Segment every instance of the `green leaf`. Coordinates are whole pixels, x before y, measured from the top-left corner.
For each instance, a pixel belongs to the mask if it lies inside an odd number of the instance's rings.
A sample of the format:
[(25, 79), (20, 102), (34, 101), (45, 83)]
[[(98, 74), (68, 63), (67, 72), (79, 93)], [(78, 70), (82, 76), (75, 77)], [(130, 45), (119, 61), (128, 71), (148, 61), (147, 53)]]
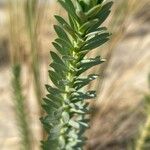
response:
[(60, 119), (62, 117), (63, 107), (61, 107), (56, 111), (55, 110), (54, 115), (56, 119)]
[(88, 111), (83, 109), (78, 109), (72, 108), (71, 107), (70, 112), (78, 114), (87, 114)]
[(77, 68), (89, 68), (90, 66), (90, 68), (94, 66), (104, 62), (106, 60), (104, 59), (103, 59), (99, 56), (94, 57), (96, 58), (92, 58), (84, 59), (80, 62), (77, 63)]
[[(78, 26), (77, 23), (69, 13), (68, 16), (71, 27), (69, 28), (72, 28), (72, 30), (77, 31), (78, 30)], [(69, 26), (69, 24), (67, 25)]]
[(78, 70), (76, 74), (78, 76), (92, 67), (102, 63), (105, 62), (105, 59), (101, 59), (101, 57), (100, 56), (96, 56), (98, 57), (87, 59), (85, 59), (80, 62), (77, 64)]
[(78, 28), (76, 23), (73, 18), (69, 15), (69, 19), (71, 26), (61, 17), (56, 15), (55, 16), (56, 19), (62, 27), (69, 33), (72, 37), (73, 38), (76, 40), (78, 33), (74, 30), (78, 30), (76, 29)]
[(97, 4), (101, 4), (104, 0), (97, 0)]
[(88, 8), (86, 9), (90, 9), (91, 5), (91, 0), (81, 0), (85, 3), (83, 4)]
[(69, 106), (74, 109), (78, 110), (89, 111), (89, 104), (88, 103), (84, 103), (81, 101), (77, 101), (79, 102), (75, 102), (69, 103)]
[(77, 17), (78, 15), (80, 19), (81, 18), (82, 23), (81, 24), (87, 21), (87, 18), (84, 12), (82, 11), (76, 10)]
[(81, 0), (77, 0), (80, 5), (82, 8), (83, 12), (87, 12), (86, 11), (88, 8), (87, 4), (83, 1)]
[[(70, 82), (66, 79), (65, 78), (62, 74), (58, 74), (60, 73), (58, 71), (57, 73), (51, 70), (49, 72), (49, 76), (54, 85), (58, 88), (62, 90), (64, 90), (66, 85), (70, 84), (68, 83)], [(64, 79), (62, 78), (64, 77)]]
[(61, 26), (66, 25), (70, 26), (69, 25), (61, 16), (60, 16), (56, 15), (54, 16)]
[(106, 19), (110, 13), (110, 10), (113, 4), (112, 0), (111, 2), (109, 2), (104, 5), (99, 13), (98, 15), (97, 13), (97, 16), (100, 20), (100, 24), (98, 25), (101, 25)]
[[(74, 31), (71, 27), (65, 24), (63, 26), (66, 31), (71, 35), (73, 39), (77, 40), (77, 37), (78, 33)], [(77, 33), (77, 34), (76, 35), (76, 33)]]
[(60, 133), (60, 131), (62, 127), (63, 126), (59, 124), (55, 126), (50, 130), (50, 134), (51, 133), (59, 135)]
[(84, 126), (84, 128), (89, 128), (89, 126), (87, 122), (89, 122), (89, 120), (86, 122), (81, 122), (81, 121), (78, 123), (82, 126)]
[(83, 87), (87, 85), (92, 81), (96, 79), (98, 76), (99, 75), (94, 74), (90, 74), (88, 77), (84, 78), (77, 78), (75, 81), (74, 86), (76, 90), (78, 90)]
[(51, 114), (55, 111), (58, 110), (50, 105), (44, 104), (42, 104), (42, 108), (44, 109), (47, 114)]
[[(81, 127), (79, 126), (83, 126), (87, 128), (90, 126), (85, 122), (80, 122), (82, 121), (78, 122), (74, 121), (75, 120), (70, 120), (69, 122), (69, 126), (70, 125), (75, 128), (78, 129)], [(77, 136), (76, 136), (77, 139), (79, 137)], [(75, 137), (74, 137), (74, 138), (75, 138)]]
[(86, 45), (82, 50), (87, 50), (88, 51), (96, 48), (104, 44), (105, 43), (110, 39), (108, 38), (104, 38), (106, 39), (98, 39)]
[(96, 0), (91, 0), (91, 5), (92, 7), (96, 5), (97, 4), (98, 4)]
[[(106, 33), (107, 28), (105, 27), (100, 27), (96, 29), (92, 32), (89, 32), (88, 34), (88, 32), (90, 29), (89, 27), (89, 30), (87, 32), (86, 38), (87, 37), (89, 37), (87, 38), (92, 37), (96, 35), (100, 35), (102, 33)], [(91, 27), (92, 29), (92, 26)]]
[(58, 139), (60, 140), (59, 141), (60, 149), (64, 149), (66, 145), (66, 142), (64, 138), (62, 137)]
[(50, 132), (49, 131), (51, 128), (52, 127), (50, 123), (49, 125), (49, 121), (48, 123), (45, 119), (47, 116), (43, 117), (41, 117), (40, 120), (43, 124), (44, 125), (44, 129), (46, 132)]
[(65, 65), (61, 65), (63, 64), (53, 62), (53, 63), (50, 64), (50, 65), (55, 71), (56, 72), (60, 74), (62, 74), (63, 77), (65, 77), (65, 74), (68, 70)]
[(66, 40), (68, 43), (72, 43), (71, 42), (68, 36), (62, 28), (57, 25), (54, 25), (54, 28), (59, 38)]
[(44, 103), (48, 105), (49, 107), (53, 107), (57, 109), (61, 106), (61, 102), (52, 100), (47, 98), (43, 98)]
[(51, 56), (54, 62), (59, 63), (63, 65), (65, 65), (63, 61), (55, 52), (51, 51), (50, 52)]
[[(68, 130), (67, 136), (71, 138), (77, 139), (78, 137), (77, 133), (76, 135), (76, 130), (70, 130), (69, 132)], [(73, 121), (73, 125), (72, 125), (70, 125), (74, 127), (75, 126)], [(72, 124), (72, 122), (70, 123)]]
[[(71, 49), (73, 49), (73, 45), (69, 43), (63, 39), (58, 38), (54, 40), (58, 43), (64, 48), (69, 51)], [(68, 51), (68, 53), (69, 53), (69, 52)]]
[(76, 4), (75, 2), (76, 6), (76, 10), (78, 10), (83, 12), (83, 10), (82, 6), (79, 1), (80, 0), (76, 0)]
[(113, 2), (109, 2), (107, 3), (102, 7), (101, 11), (97, 14), (96, 18), (100, 19), (99, 20), (99, 22), (92, 27), (89, 31), (90, 32), (92, 32), (102, 24), (106, 19), (109, 15), (111, 11), (110, 10), (111, 6), (112, 7)]
[(69, 112), (63, 112), (62, 115), (62, 119), (65, 124), (69, 122), (70, 117), (68, 113)]
[(100, 5), (102, 4), (99, 4), (97, 5), (88, 11), (85, 15), (90, 19), (95, 18), (95, 17), (99, 12), (100, 11), (102, 6)]
[(59, 132), (49, 132), (48, 136), (49, 135), (48, 139), (49, 137), (49, 140), (57, 140), (59, 138), (60, 134)]
[(93, 35), (89, 36), (88, 37), (86, 41), (85, 44), (88, 44), (97, 40), (109, 38), (107, 37), (110, 37), (110, 33), (106, 32), (105, 33), (97, 34), (96, 32), (96, 34), (92, 36)]
[(68, 61), (75, 61), (77, 60), (73, 57), (69, 55), (64, 55), (63, 58), (63, 60)]
[(95, 25), (92, 27), (90, 31), (93, 31), (103, 23), (109, 15), (111, 11), (110, 10), (111, 6), (112, 8), (113, 2), (109, 2), (104, 5), (102, 7), (100, 11), (97, 15), (96, 18), (100, 19), (99, 20), (99, 22)]
[(63, 93), (64, 93), (64, 91), (60, 89), (53, 87), (50, 85), (45, 85), (46, 88), (49, 93), (56, 95)]
[(53, 45), (60, 54), (65, 55), (67, 54), (67, 51), (57, 43), (56, 42), (52, 42)]
[(82, 146), (83, 148), (86, 143), (86, 140), (84, 140), (82, 139), (81, 141), (76, 144), (73, 148), (75, 149), (82, 150)]
[(98, 20), (100, 19), (93, 19), (95, 20), (91, 20), (82, 25), (80, 29), (79, 30), (80, 32), (85, 33), (86, 31), (100, 21)]
[(74, 102), (83, 101), (85, 99), (92, 99), (96, 97), (96, 92), (94, 91), (89, 91), (85, 93), (81, 92), (73, 92), (71, 96), (71, 101)]
[(88, 39), (90, 40), (87, 40), (85, 44), (81, 49), (80, 51), (91, 50), (96, 48), (107, 42), (109, 39), (110, 34), (108, 33), (102, 33), (102, 34), (94, 36), (95, 37)]
[(78, 122), (76, 122), (73, 120), (69, 120), (69, 125), (77, 129), (79, 129), (79, 127), (80, 127)]
[(42, 118), (41, 119), (42, 122), (47, 125), (48, 129), (51, 130), (56, 126), (59, 125), (59, 121), (62, 115), (62, 108), (57, 108), (59, 109), (55, 109), (51, 114), (49, 114)]
[(56, 150), (58, 147), (58, 141), (56, 140), (52, 140), (48, 139), (47, 141), (42, 141), (42, 149), (45, 150)]
[(46, 97), (55, 102), (61, 103), (60, 104), (61, 106), (63, 99), (61, 95), (59, 95), (47, 94)]
[[(41, 119), (42, 122), (47, 125), (48, 130), (50, 130), (53, 126), (59, 123), (59, 119), (55, 118), (54, 114), (53, 116), (53, 111), (51, 114), (49, 114), (42, 118)], [(54, 111), (56, 111), (55, 109)], [(50, 131), (48, 131), (48, 132), (49, 132)]]
[(79, 22), (79, 19), (75, 12), (75, 9), (73, 3), (72, 4), (71, 0), (63, 0), (65, 1), (61, 0), (58, 0), (58, 1), (67, 12), (73, 16), (76, 20), (77, 21)]
[(56, 73), (54, 71), (50, 70), (49, 72), (49, 76), (51, 80), (56, 87), (59, 87), (59, 83), (58, 79), (61, 80), (60, 77), (58, 77)]
[(88, 19), (83, 11), (82, 7), (78, 1), (76, 1), (76, 13), (77, 15), (80, 19), (82, 23), (86, 22), (87, 20)]

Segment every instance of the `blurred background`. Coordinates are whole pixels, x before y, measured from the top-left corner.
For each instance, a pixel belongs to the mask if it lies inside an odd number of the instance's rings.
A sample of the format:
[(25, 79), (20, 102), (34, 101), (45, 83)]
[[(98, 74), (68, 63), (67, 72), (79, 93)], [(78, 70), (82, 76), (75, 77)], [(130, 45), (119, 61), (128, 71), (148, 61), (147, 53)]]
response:
[[(108, 60), (104, 64), (89, 71), (99, 73), (100, 77), (96, 82), (92, 82), (87, 88), (97, 89), (97, 100), (91, 104), (93, 112), (91, 118), (91, 127), (87, 134), (89, 138), (85, 150), (132, 150), (139, 134), (144, 127), (144, 124), (149, 116), (145, 111), (145, 104), (147, 105), (144, 99), (145, 95), (150, 94), (150, 90), (148, 84), (148, 75), (150, 72), (150, 0), (114, 0), (112, 12), (108, 19), (103, 25), (108, 27), (108, 29), (112, 34), (111, 40), (107, 44), (88, 54), (89, 56), (100, 55)], [(54, 49), (50, 43), (55, 39), (56, 35), (53, 30), (53, 26), (56, 22), (53, 15), (60, 14), (66, 17), (64, 11), (55, 0), (0, 0), (0, 150), (20, 150), (22, 146), (27, 150), (40, 150), (40, 141), (44, 135), (39, 119), (42, 115), (41, 104), (42, 98), (46, 94), (45, 85), (49, 83), (48, 72), (49, 65), (51, 61), (49, 55), (49, 51)]]

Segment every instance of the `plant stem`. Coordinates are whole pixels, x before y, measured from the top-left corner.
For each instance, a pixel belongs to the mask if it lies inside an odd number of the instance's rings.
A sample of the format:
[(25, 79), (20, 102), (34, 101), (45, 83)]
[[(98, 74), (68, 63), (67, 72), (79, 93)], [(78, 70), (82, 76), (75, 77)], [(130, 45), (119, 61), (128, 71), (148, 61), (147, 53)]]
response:
[(21, 76), (20, 77), (21, 70), (20, 65), (16, 64), (13, 67), (13, 76), (12, 83), (14, 94), (13, 92), (14, 96), (14, 100), (16, 116), (18, 125), (20, 132), (21, 141), (22, 145), (22, 149), (25, 150), (32, 150), (31, 137), (31, 135), (30, 130), (28, 125), (29, 125), (28, 121), (27, 120), (28, 117), (25, 111), (26, 110), (25, 101), (23, 94), (22, 95), (21, 79), (20, 80)]

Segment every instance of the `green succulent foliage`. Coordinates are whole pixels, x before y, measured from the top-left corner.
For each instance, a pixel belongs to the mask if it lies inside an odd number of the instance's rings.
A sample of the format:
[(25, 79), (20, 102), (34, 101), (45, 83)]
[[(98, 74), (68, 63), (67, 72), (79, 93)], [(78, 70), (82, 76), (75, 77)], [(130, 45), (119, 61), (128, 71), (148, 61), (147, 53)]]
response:
[(60, 16), (55, 16), (56, 20), (58, 21), (58, 25), (54, 25), (54, 28), (58, 37), (52, 44), (58, 52), (58, 53), (51, 51), (50, 53), (53, 61), (50, 65), (49, 76), (54, 86), (46, 85), (46, 87), (48, 92), (47, 96), (43, 100), (42, 108), (46, 111), (47, 115), (41, 118), (44, 127), (48, 134), (47, 140), (42, 142), (42, 148), (45, 150), (82, 150), (86, 140), (84, 133), (87, 128), (89, 128), (89, 116), (90, 110), (89, 106), (88, 99), (94, 99), (96, 96), (96, 91), (86, 91), (85, 93), (84, 87), (99, 76), (96, 74), (90, 74), (84, 78), (83, 73), (89, 69), (106, 61), (99, 56), (92, 58), (86, 58), (86, 54), (92, 50), (102, 45), (108, 41), (110, 37), (110, 33), (108, 33), (106, 27), (100, 27), (101, 25), (106, 19), (110, 13), (110, 10), (113, 3), (112, 2), (104, 3), (103, 0), (58, 0), (58, 1), (68, 14), (68, 19), (67, 21)]
[[(150, 148), (150, 94), (147, 94), (144, 99), (145, 105), (145, 110), (147, 117), (147, 119), (141, 131), (140, 137), (138, 138), (137, 143), (135, 149), (136, 150), (149, 150)], [(149, 83), (149, 89), (150, 87), (150, 74), (148, 79)]]

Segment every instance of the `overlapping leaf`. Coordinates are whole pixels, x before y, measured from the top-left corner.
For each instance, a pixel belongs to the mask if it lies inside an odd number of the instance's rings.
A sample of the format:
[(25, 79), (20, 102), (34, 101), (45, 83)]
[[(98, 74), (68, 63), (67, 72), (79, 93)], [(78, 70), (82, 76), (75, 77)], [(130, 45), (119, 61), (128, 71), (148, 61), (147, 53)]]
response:
[(42, 146), (43, 150), (58, 150), (62, 149), (67, 150), (82, 150), (86, 140), (84, 133), (89, 126), (89, 120), (88, 115), (90, 112), (89, 99), (94, 99), (96, 96), (96, 91), (91, 90), (85, 91), (84, 87), (94, 80), (99, 76), (95, 74), (91, 74), (86, 77), (82, 77), (83, 73), (91, 68), (104, 62), (106, 60), (98, 56), (94, 58), (87, 58), (85, 57), (88, 52), (102, 45), (108, 41), (111, 35), (106, 31), (106, 27), (99, 27), (106, 19), (110, 12), (110, 9), (112, 5), (112, 2), (105, 3), (104, 0), (58, 0), (58, 1), (66, 11), (68, 14), (68, 22), (62, 16), (54, 15), (59, 25), (54, 25), (54, 28), (57, 35), (58, 36), (52, 44), (58, 53), (52, 51), (50, 52), (52, 60), (50, 65), (49, 76), (54, 86), (49, 85), (45, 85), (48, 93), (44, 99), (42, 106), (47, 114), (41, 118), (41, 122), (43, 123), (44, 127), (48, 134), (48, 139), (44, 142), (42, 142)]

